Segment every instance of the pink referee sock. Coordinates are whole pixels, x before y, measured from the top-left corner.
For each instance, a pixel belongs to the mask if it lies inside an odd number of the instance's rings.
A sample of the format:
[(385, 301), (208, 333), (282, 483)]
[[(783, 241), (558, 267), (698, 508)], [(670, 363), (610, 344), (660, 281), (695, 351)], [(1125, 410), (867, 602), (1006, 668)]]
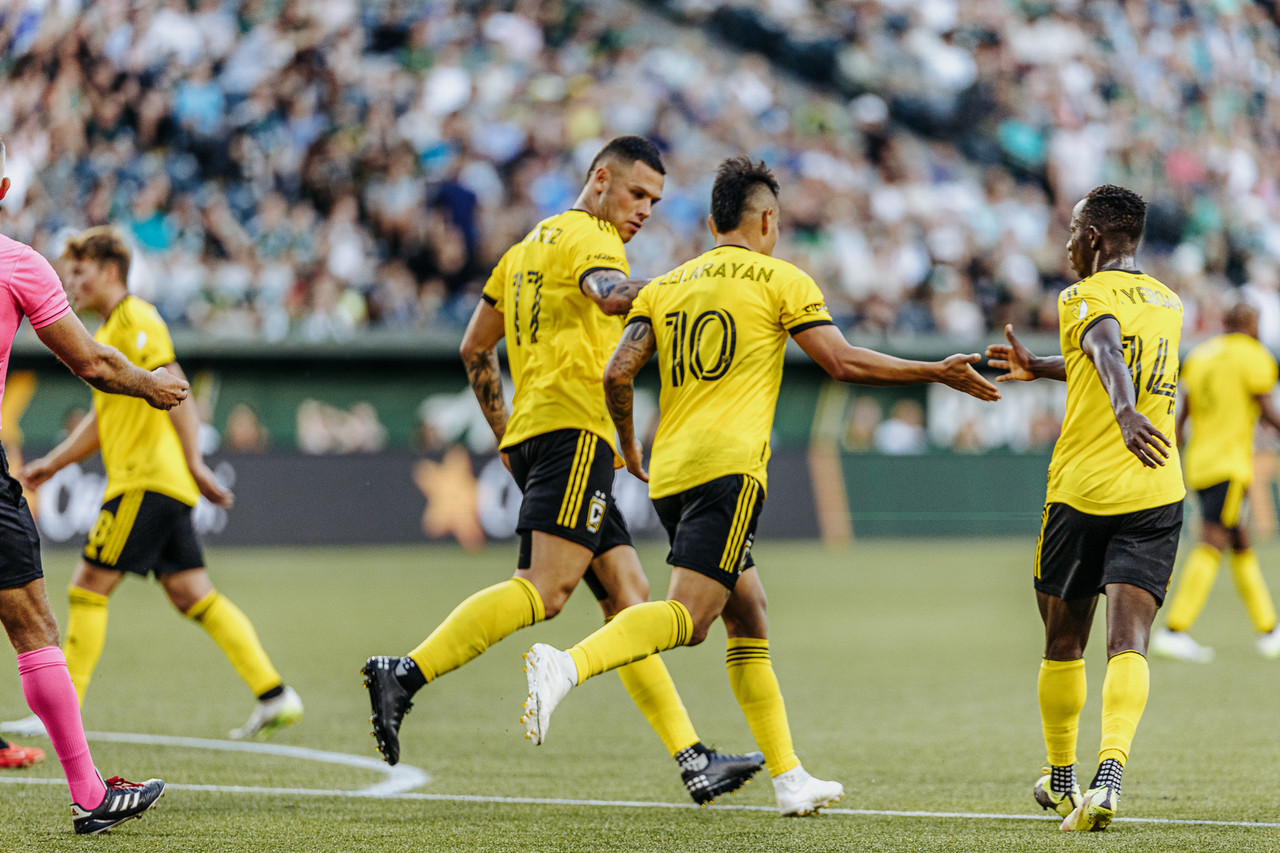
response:
[(87, 809), (96, 808), (105, 798), (106, 788), (93, 762), (84, 732), (78, 701), (62, 650), (56, 646), (50, 646), (17, 655), (17, 659), (24, 695), (29, 706), (44, 724), (66, 776), (73, 802)]

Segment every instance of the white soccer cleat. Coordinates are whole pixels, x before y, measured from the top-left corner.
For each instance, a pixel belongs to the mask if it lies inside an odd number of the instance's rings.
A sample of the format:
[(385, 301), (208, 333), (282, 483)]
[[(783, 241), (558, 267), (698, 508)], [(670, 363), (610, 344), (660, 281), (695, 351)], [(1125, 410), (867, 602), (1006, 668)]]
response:
[(842, 798), (844, 794), (844, 787), (840, 782), (820, 780), (812, 776), (801, 765), (772, 778), (779, 812), (783, 816), (800, 816), (812, 814)]
[(28, 737), (47, 737), (47, 732), (43, 723), (37, 715), (32, 714), (27, 717), (16, 721), (0, 722), (0, 731)]
[(526, 737), (539, 746), (545, 739), (551, 715), (557, 705), (578, 682), (576, 665), (569, 653), (538, 642), (524, 656), (529, 695), (524, 702), (524, 713), (521, 719), (526, 725)]
[(1180, 631), (1172, 631), (1166, 628), (1159, 628), (1151, 634), (1149, 649), (1152, 654), (1191, 663), (1209, 664), (1214, 658), (1214, 650), (1195, 641), (1188, 633)]
[(1259, 653), (1264, 657), (1270, 659), (1280, 658), (1280, 626), (1267, 633), (1259, 635), (1256, 641), (1256, 647)]
[(286, 686), (281, 694), (271, 699), (259, 701), (245, 725), (230, 732), (231, 739), (266, 738), (280, 729), (296, 723), (303, 716), (303, 706), (300, 698), (293, 688)]

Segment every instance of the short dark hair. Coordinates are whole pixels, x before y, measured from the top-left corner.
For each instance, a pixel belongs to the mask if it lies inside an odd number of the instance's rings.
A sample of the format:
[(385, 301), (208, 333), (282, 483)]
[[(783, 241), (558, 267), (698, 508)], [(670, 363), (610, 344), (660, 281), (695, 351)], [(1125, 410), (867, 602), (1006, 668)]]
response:
[(1094, 188), (1085, 198), (1085, 204), (1080, 215), (1086, 224), (1095, 226), (1101, 233), (1114, 233), (1124, 236), (1135, 246), (1143, 235), (1147, 205), (1141, 196), (1129, 189), (1109, 184)]
[(665, 176), (666, 172), (658, 149), (654, 143), (641, 136), (630, 135), (613, 138), (594, 156), (588, 171), (587, 178), (588, 182), (596, 170), (604, 161), (615, 161), (630, 164), (637, 161), (644, 163), (658, 173)]
[(753, 161), (744, 154), (726, 159), (718, 166), (711, 196), (711, 215), (717, 232), (726, 233), (738, 227), (755, 190), (759, 186), (764, 186), (777, 198), (780, 186), (777, 180), (763, 161)]
[(73, 261), (89, 260), (104, 265), (115, 265), (122, 283), (126, 283), (131, 262), (131, 251), (121, 232), (112, 226), (96, 226), (86, 230), (68, 240), (63, 252), (63, 258)]

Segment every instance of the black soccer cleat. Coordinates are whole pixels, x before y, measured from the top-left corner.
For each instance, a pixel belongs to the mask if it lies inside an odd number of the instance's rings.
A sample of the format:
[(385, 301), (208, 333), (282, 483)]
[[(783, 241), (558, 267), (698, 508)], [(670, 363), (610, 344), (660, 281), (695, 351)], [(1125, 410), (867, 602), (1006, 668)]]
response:
[(102, 803), (90, 811), (75, 803), (71, 804), (75, 834), (100, 834), (125, 821), (140, 817), (148, 810), (154, 808), (163, 795), (165, 784), (162, 780), (154, 778), (142, 783), (132, 783), (120, 777), (113, 777), (105, 781), (107, 791)]
[(392, 766), (398, 763), (400, 750), (398, 732), (404, 716), (412, 707), (409, 694), (397, 679), (394, 671), (401, 658), (389, 656), (375, 656), (369, 658), (362, 670), (365, 677), (364, 685), (369, 690), (372, 712), (370, 719), (378, 749), (387, 763)]
[(764, 756), (759, 751), (743, 755), (721, 754), (712, 749), (691, 747), (678, 754), (677, 759), (682, 769), (682, 781), (696, 804), (709, 805), (716, 797), (737, 791), (765, 766)]

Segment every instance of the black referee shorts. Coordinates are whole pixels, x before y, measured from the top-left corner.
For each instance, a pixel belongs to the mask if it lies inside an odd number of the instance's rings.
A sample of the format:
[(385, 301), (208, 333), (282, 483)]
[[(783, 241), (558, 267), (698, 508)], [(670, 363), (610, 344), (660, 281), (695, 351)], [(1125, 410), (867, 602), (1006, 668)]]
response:
[[(607, 441), (590, 431), (565, 429), (533, 437), (507, 449), (512, 474), (523, 496), (517, 527), (521, 542), (517, 568), (530, 568), (533, 530), (543, 532), (583, 545), (598, 556), (616, 547), (633, 544), (630, 533), (612, 495), (614, 453)], [(589, 570), (584, 579), (598, 600), (608, 596), (593, 571)]]
[(740, 572), (755, 565), (750, 552), (764, 499), (759, 481), (745, 475), (726, 475), (677, 494), (654, 499), (653, 503), (660, 520), (668, 534), (671, 547), (666, 561), (671, 565), (696, 571), (714, 579), (732, 591)]
[(127, 491), (105, 502), (88, 536), (82, 556), (87, 563), (102, 568), (129, 572), (143, 576), (153, 573), (157, 576), (205, 566), (204, 559), (192, 519), (192, 507), (172, 497), (156, 492), (138, 489)]
[(22, 487), (10, 474), (3, 448), (0, 448), (0, 589), (19, 588), (43, 576), (38, 531), (22, 492)]
[(1061, 503), (1048, 503), (1044, 511), (1034, 570), (1036, 590), (1066, 600), (1090, 598), (1102, 592), (1107, 584), (1123, 583), (1139, 587), (1151, 593), (1159, 604), (1163, 603), (1174, 566), (1183, 514), (1183, 502), (1179, 501), (1165, 506), (1110, 516), (1088, 514)]

